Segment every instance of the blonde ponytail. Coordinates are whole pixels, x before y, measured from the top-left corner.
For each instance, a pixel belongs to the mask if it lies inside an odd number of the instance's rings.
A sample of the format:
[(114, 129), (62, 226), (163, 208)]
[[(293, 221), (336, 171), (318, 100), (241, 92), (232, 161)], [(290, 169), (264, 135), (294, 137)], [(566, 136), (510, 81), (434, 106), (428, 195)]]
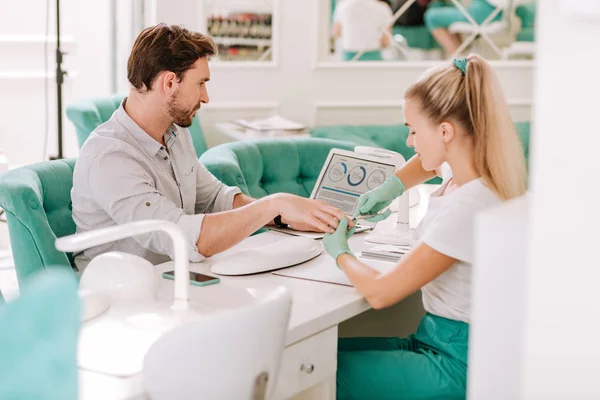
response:
[(523, 150), (513, 123), (511, 119), (509, 110), (500, 85), (494, 72), (487, 62), (477, 55), (470, 55), (467, 59), (465, 73), (453, 65), (442, 66), (429, 71), (416, 83), (409, 88), (405, 97), (418, 99), (424, 112), (436, 123), (451, 120), (459, 122), (467, 132), (473, 136), (475, 169), (489, 187), (504, 201), (524, 194), (526, 189), (526, 170)]

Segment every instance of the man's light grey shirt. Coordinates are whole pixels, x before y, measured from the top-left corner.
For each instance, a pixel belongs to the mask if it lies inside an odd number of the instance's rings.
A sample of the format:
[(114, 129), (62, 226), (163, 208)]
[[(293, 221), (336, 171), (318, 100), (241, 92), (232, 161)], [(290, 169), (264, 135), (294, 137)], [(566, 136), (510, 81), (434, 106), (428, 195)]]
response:
[[(197, 244), (205, 214), (233, 209), (233, 197), (241, 191), (236, 187), (228, 187), (216, 179), (197, 159), (189, 130), (172, 124), (165, 134), (166, 149), (142, 130), (126, 113), (122, 103), (109, 120), (95, 129), (83, 145), (75, 167), (71, 194), (73, 219), (77, 225), (77, 233), (142, 220), (155, 219), (171, 221), (182, 229), (189, 243), (189, 261), (201, 262), (205, 257), (197, 251)], [(78, 269), (82, 271), (95, 256), (110, 251), (119, 251), (140, 256), (155, 265), (173, 259), (173, 248), (170, 237), (161, 231), (120, 240), (88, 249), (76, 255), (75, 260)]]

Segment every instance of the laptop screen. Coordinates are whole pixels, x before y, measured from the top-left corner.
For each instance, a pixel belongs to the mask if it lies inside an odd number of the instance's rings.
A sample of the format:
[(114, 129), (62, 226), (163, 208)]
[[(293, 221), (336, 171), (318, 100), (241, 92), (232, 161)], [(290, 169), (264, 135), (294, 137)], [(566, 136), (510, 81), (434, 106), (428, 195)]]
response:
[(360, 195), (379, 186), (390, 176), (395, 173), (395, 166), (384, 162), (371, 161), (339, 154), (334, 154), (331, 159), (321, 180), (318, 184), (315, 198), (323, 201), (330, 205), (340, 209), (347, 215), (353, 215)]

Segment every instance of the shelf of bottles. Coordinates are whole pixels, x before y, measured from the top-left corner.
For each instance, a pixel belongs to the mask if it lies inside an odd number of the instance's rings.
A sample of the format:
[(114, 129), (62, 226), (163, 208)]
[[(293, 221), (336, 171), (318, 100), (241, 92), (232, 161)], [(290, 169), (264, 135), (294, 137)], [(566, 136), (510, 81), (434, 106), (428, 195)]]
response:
[(254, 60), (271, 61), (272, 29), (272, 14), (266, 13), (240, 12), (229, 12), (231, 13), (209, 15), (207, 23), (208, 32), (213, 38), (219, 49), (218, 58), (224, 61), (250, 61)]

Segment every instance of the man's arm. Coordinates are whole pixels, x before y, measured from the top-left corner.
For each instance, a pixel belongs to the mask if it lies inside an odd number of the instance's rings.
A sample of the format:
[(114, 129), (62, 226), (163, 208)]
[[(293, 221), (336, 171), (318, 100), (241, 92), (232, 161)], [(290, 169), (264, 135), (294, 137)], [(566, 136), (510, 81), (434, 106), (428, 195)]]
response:
[(275, 199), (267, 197), (259, 200), (254, 201), (250, 198), (241, 194), (237, 194), (234, 199), (234, 209), (229, 211), (205, 215), (197, 244), (198, 251), (205, 256), (211, 256), (227, 249), (238, 243), (271, 221), (277, 215), (277, 209), (278, 205)]
[(242, 193), (239, 193), (234, 196), (233, 205), (233, 209), (236, 209), (247, 205), (257, 200), (255, 200), (255, 199)]
[(198, 162), (196, 170), (196, 195), (195, 214), (202, 214), (219, 212), (232, 210), (234, 202), (234, 197), (238, 197), (237, 194), (241, 193), (240, 189), (236, 186), (231, 187), (224, 184), (215, 177), (202, 163)]
[[(288, 220), (285, 216), (281, 218), (281, 223), (288, 225), (293, 229), (298, 231), (315, 232), (313, 231), (325, 232), (317, 229), (310, 222), (306, 223), (301, 222)], [(240, 193), (234, 196), (233, 207), (236, 208), (242, 207), (251, 203), (256, 200), (244, 194)], [(350, 219), (349, 224), (350, 229), (355, 225)], [(275, 225), (274, 219), (267, 224), (270, 225)], [(316, 202), (316, 200), (306, 200), (312, 202)], [(327, 206), (325, 203), (319, 202), (322, 205)], [(335, 215), (338, 220), (337, 215), (341, 215), (341, 212)], [(336, 208), (332, 210), (337, 212)]]
[(205, 256), (210, 256), (223, 251), (236, 244), (260, 228), (272, 222), (276, 216), (281, 215), (283, 221), (288, 221), (292, 226), (296, 224), (300, 226), (310, 227), (312, 231), (332, 233), (338, 225), (340, 220), (347, 217), (343, 212), (322, 202), (285, 193), (279, 193), (256, 200), (244, 195), (236, 195), (233, 202), (235, 209), (223, 212), (205, 215), (197, 244), (199, 252)]
[[(252, 203), (253, 202), (257, 200), (253, 198), (242, 193), (239, 193), (234, 196), (233, 205), (233, 209), (236, 209), (247, 205)], [(270, 225), (275, 225), (274, 219), (267, 224)]]

